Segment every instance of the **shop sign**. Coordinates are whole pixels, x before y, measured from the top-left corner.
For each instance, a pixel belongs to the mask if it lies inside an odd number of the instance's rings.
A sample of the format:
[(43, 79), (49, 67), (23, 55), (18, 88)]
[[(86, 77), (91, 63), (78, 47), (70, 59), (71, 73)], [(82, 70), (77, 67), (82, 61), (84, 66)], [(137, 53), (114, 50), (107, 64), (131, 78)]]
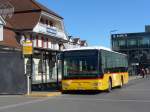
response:
[(23, 42), (23, 54), (25, 55), (29, 55), (33, 54), (33, 45), (31, 41), (26, 41), (28, 42)]
[(35, 32), (46, 34), (52, 36), (57, 36), (57, 32), (58, 33), (56, 28), (55, 27), (51, 27), (44, 25), (40, 23), (39, 22), (33, 30)]
[(57, 30), (52, 28), (47, 27), (47, 33), (51, 34), (52, 35), (56, 35), (57, 34)]

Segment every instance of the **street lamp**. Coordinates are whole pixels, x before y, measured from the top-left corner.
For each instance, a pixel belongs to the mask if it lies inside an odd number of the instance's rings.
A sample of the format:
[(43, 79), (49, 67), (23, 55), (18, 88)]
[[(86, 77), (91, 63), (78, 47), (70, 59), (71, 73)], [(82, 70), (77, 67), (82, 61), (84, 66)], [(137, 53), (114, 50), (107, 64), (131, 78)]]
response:
[(112, 30), (109, 32), (110, 36), (110, 43), (112, 49), (112, 34), (113, 32), (117, 32), (119, 30)]
[(114, 31), (115, 32), (119, 30), (111, 30), (110, 33), (111, 35)]

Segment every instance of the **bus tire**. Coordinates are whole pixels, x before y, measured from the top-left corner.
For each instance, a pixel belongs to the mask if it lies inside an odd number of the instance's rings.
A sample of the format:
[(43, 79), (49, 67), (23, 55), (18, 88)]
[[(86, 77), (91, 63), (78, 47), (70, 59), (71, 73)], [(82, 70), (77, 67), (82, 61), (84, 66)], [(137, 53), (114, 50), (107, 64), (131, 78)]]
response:
[(123, 77), (122, 75), (120, 81), (121, 79), (120, 83), (121, 82), (119, 87), (122, 88), (124, 84)]
[(67, 94), (69, 92), (62, 90), (64, 91), (61, 91), (62, 94)]
[(112, 79), (110, 78), (109, 77), (108, 86), (107, 92), (110, 93), (112, 90)]

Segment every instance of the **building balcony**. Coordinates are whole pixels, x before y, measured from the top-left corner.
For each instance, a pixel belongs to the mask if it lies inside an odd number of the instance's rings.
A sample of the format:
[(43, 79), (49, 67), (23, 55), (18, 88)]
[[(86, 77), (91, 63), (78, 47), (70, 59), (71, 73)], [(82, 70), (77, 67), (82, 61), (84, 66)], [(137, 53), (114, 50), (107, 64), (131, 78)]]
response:
[(65, 35), (64, 31), (60, 30), (57, 28), (53, 26), (53, 27), (45, 24), (39, 23), (38, 23), (33, 30), (34, 32), (41, 33), (52, 36), (64, 39), (66, 39), (66, 35)]
[(33, 41), (33, 47), (35, 48), (39, 48), (48, 49), (59, 50), (59, 46), (58, 43), (54, 43), (49, 40), (41, 40), (41, 39), (39, 36), (38, 38), (34, 38)]

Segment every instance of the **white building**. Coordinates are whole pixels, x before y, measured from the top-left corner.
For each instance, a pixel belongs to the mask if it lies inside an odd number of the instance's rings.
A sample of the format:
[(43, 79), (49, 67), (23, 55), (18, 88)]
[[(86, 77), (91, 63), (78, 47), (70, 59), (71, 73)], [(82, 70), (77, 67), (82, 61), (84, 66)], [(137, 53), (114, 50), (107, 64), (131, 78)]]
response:
[(15, 10), (13, 11), (15, 12), (11, 19), (8, 19), (9, 22), (13, 27), (16, 31), (20, 40), (20, 44), (21, 44), (25, 41), (32, 42), (33, 46), (33, 54), (31, 55), (25, 55), (25, 74), (31, 74), (32, 71), (32, 84), (47, 84), (50, 82), (58, 82), (61, 78), (60, 70), (56, 68), (60, 67), (59, 64), (60, 63), (56, 58), (58, 53), (64, 48), (64, 42), (65, 44), (68, 40), (68, 39), (65, 33), (64, 28), (63, 18), (54, 12), (44, 6), (40, 4), (35, 0), (21, 0), (21, 2), (18, 0), (10, 0), (11, 4), (13, 5)]

